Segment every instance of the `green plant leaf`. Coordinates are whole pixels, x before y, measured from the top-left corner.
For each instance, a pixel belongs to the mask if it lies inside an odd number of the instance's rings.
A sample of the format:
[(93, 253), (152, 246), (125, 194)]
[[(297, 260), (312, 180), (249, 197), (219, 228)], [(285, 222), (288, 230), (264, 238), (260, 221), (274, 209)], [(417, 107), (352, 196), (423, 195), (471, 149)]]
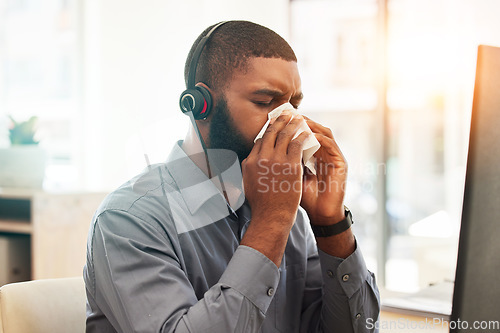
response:
[(27, 121), (19, 122), (15, 121), (12, 116), (9, 116), (12, 122), (12, 126), (9, 130), (9, 137), (12, 145), (20, 145), (37, 144), (40, 142), (34, 140), (34, 136), (36, 132), (36, 127), (38, 119), (37, 117), (33, 116)]

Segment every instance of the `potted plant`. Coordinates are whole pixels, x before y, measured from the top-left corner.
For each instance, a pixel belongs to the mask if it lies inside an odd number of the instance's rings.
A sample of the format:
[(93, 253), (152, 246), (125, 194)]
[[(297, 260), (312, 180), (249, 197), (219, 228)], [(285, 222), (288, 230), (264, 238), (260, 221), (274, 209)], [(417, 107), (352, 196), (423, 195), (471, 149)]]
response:
[(17, 121), (10, 117), (11, 123), (9, 130), (9, 137), (11, 145), (9, 148), (0, 149), (0, 187), (10, 187), (41, 188), (45, 173), (46, 154), (44, 150), (38, 145), (39, 141), (35, 140), (35, 136), (37, 127), (37, 117), (32, 117), (26, 121)]

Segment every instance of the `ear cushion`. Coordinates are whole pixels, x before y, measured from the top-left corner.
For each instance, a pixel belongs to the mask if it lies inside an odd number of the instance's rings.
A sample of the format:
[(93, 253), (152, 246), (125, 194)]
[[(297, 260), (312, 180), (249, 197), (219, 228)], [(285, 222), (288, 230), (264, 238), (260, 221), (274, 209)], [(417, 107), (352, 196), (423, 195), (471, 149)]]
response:
[(212, 107), (212, 97), (210, 91), (204, 87), (200, 86), (196, 86), (195, 88), (203, 95), (204, 99), (204, 103), (202, 109), (199, 114), (196, 114), (200, 117), (194, 119), (203, 119), (207, 117), (211, 113)]
[(210, 93), (207, 88), (197, 86), (192, 89), (187, 89), (181, 94), (179, 102), (182, 112), (185, 113), (192, 111), (195, 119), (198, 120), (206, 118), (209, 114), (211, 110), (212, 106), (212, 98)]

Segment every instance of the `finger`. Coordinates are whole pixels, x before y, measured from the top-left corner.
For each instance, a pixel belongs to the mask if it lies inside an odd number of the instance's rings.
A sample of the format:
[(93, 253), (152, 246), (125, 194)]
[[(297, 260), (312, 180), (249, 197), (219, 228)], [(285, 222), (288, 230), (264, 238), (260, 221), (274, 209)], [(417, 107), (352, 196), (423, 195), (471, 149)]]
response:
[(288, 123), (292, 117), (291, 113), (287, 112), (283, 112), (273, 123), (269, 125), (264, 134), (262, 138), (262, 145), (260, 148), (260, 153), (264, 150), (271, 151), (275, 148), (276, 138), (278, 134)]
[(259, 153), (261, 149), (262, 145), (262, 138), (260, 138), (256, 140), (252, 149), (249, 155), (249, 156), (253, 154), (255, 154), (254, 155)]
[(302, 152), (304, 143), (311, 134), (311, 133), (304, 131), (298, 136), (289, 143), (287, 149), (287, 155), (291, 157), (293, 159), (297, 159), (299, 162), (302, 157)]
[(287, 154), (288, 148), (289, 145), (296, 133), (297, 133), (298, 129), (302, 123), (303, 118), (299, 115), (293, 117), (289, 123), (279, 132), (277, 136), (275, 148), (277, 153)]
[(321, 146), (327, 154), (335, 156), (340, 156), (344, 157), (338, 145), (335, 140), (324, 135), (316, 133), (315, 136)]
[(256, 140), (252, 149), (248, 155), (241, 163), (242, 167), (244, 168), (247, 162), (257, 159), (259, 157), (259, 153), (261, 149), (262, 142), (262, 138), (260, 138)]
[(338, 146), (333, 139), (327, 137), (321, 134), (315, 132), (315, 136), (318, 141), (323, 149), (324, 152), (331, 155), (337, 155), (339, 154), (338, 150), (339, 150)]
[(330, 177), (334, 175), (347, 175), (348, 169), (348, 164), (346, 160), (338, 146), (335, 141), (327, 137), (320, 134), (316, 134), (316, 137), (320, 143), (321, 147), (315, 155), (316, 159), (316, 166), (317, 172), (316, 176), (323, 181), (329, 181)]
[(319, 133), (324, 135), (332, 139), (333, 139), (333, 135), (332, 130), (314, 121), (309, 118), (304, 116), (304, 120), (305, 119), (307, 124), (314, 133)]

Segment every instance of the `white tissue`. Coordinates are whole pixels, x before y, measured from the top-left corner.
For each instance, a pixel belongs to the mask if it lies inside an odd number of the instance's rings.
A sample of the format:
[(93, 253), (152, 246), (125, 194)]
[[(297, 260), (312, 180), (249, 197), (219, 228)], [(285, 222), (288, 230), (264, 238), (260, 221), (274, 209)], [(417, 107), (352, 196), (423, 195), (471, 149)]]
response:
[[(316, 161), (314, 154), (321, 146), (320, 144), (314, 135), (310, 135), (305, 141), (303, 147), (303, 163), (312, 173), (316, 175), (315, 163)], [(276, 108), (268, 113), (268, 120), (254, 140), (255, 141), (263, 136), (266, 130), (269, 125), (271, 119), (276, 118), (280, 116), (282, 112), (286, 111), (290, 111), (292, 116), (300, 115), (295, 108), (288, 102)], [(306, 122), (302, 119), (302, 123), (292, 139), (293, 140), (303, 132), (305, 131), (311, 133), (312, 132)]]

